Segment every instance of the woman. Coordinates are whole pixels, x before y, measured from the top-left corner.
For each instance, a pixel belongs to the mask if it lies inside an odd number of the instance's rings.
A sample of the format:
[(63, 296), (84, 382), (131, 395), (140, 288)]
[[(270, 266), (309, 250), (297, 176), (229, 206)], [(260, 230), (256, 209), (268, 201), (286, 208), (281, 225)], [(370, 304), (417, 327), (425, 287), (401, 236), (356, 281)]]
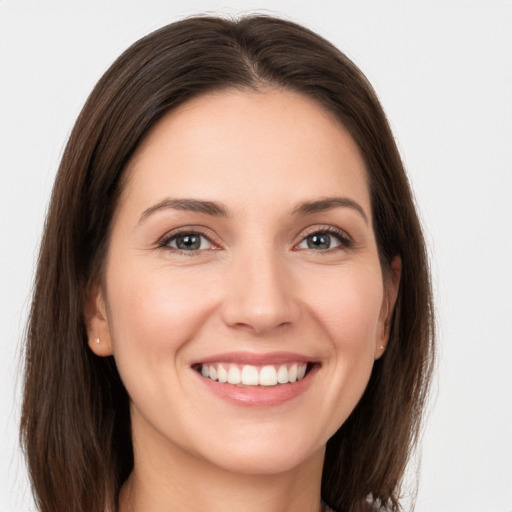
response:
[(232, 21), (211, 17), (192, 18), (169, 25), (136, 42), (108, 70), (92, 92), (71, 134), (56, 180), (41, 249), (27, 341), (25, 389), (21, 431), (36, 499), (41, 511), (266, 510), (336, 511), (399, 510), (400, 484), (409, 453), (417, 438), (433, 360), (433, 320), (429, 276), (424, 244), (408, 183), (386, 118), (370, 85), (354, 64), (321, 37), (288, 21), (258, 16)]

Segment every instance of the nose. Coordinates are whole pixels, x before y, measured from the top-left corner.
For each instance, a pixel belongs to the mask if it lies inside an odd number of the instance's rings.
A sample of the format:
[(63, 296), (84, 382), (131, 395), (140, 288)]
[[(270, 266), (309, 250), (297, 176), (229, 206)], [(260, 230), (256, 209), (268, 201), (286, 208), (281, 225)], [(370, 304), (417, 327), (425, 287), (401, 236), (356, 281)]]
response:
[(274, 254), (271, 248), (261, 249), (257, 252), (249, 251), (240, 254), (233, 262), (230, 271), (224, 304), (222, 310), (224, 321), (228, 326), (247, 330), (259, 335), (268, 333), (278, 328), (294, 324), (299, 317), (300, 309), (292, 272), (284, 257)]

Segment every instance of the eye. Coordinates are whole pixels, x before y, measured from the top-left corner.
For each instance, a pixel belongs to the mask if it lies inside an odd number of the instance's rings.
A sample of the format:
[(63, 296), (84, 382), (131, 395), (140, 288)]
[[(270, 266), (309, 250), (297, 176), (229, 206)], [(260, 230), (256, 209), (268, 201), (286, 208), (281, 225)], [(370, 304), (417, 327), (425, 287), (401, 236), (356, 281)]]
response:
[(350, 241), (346, 235), (343, 232), (330, 228), (316, 231), (309, 234), (297, 245), (297, 249), (307, 249), (321, 251), (325, 251), (330, 249), (343, 248), (348, 248), (350, 245)]
[(195, 232), (180, 232), (169, 237), (162, 241), (161, 246), (180, 251), (186, 251), (190, 252), (204, 250), (213, 249), (214, 245), (205, 235)]

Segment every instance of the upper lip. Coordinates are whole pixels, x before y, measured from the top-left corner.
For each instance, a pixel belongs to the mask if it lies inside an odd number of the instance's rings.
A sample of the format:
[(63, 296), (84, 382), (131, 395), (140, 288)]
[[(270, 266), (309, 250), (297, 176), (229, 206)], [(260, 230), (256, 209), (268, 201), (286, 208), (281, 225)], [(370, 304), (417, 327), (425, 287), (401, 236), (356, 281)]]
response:
[(274, 365), (297, 362), (300, 363), (313, 363), (318, 362), (313, 358), (303, 354), (288, 352), (276, 352), (258, 353), (243, 351), (237, 351), (217, 354), (203, 358), (192, 363), (192, 366), (199, 364), (207, 364), (223, 362), (228, 363), (243, 364), (259, 366), (266, 365)]

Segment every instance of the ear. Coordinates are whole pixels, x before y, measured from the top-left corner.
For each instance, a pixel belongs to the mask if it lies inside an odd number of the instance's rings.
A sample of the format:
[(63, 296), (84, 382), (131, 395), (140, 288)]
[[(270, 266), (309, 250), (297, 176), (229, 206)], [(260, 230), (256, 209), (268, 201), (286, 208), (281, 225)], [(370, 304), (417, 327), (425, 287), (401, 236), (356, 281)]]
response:
[(103, 357), (113, 355), (113, 348), (108, 319), (106, 303), (101, 285), (95, 285), (91, 287), (89, 295), (84, 308), (84, 318), (86, 326), (88, 338), (88, 344), (91, 350), (97, 355)]
[(388, 343), (393, 313), (398, 294), (402, 267), (401, 257), (397, 255), (393, 259), (390, 264), (390, 268), (385, 271), (384, 278), (384, 288), (383, 299), (379, 316), (379, 331), (376, 340), (375, 355), (375, 359), (379, 359), (385, 351)]

